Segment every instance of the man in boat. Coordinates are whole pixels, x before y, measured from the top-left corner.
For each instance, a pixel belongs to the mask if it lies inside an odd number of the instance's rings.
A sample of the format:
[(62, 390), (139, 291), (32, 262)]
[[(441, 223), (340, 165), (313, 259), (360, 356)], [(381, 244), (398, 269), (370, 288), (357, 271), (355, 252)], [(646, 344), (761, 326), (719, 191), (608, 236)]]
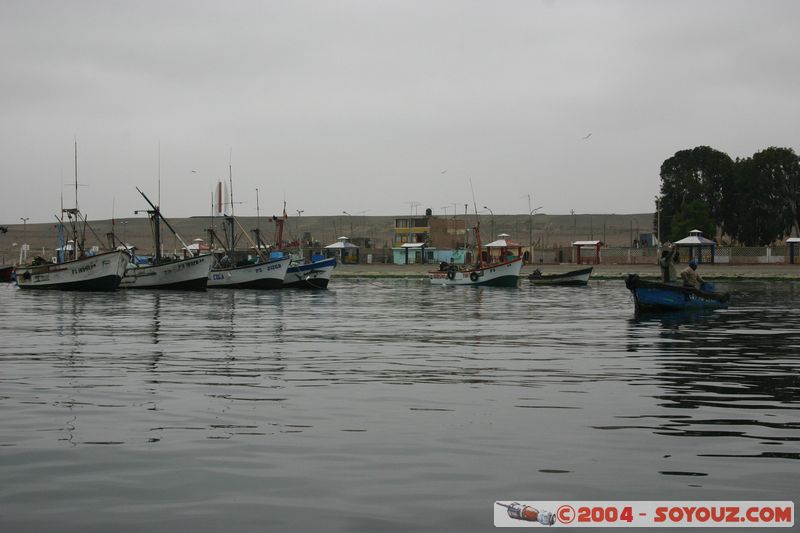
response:
[(676, 282), (677, 278), (675, 264), (678, 260), (677, 255), (677, 246), (673, 244), (669, 244), (662, 252), (661, 257), (659, 260), (659, 265), (661, 269), (662, 277), (662, 281), (666, 283)]
[(697, 273), (698, 263), (697, 259), (691, 259), (685, 269), (681, 271), (680, 276), (683, 281), (683, 286), (700, 290), (701, 285), (704, 281), (701, 276)]

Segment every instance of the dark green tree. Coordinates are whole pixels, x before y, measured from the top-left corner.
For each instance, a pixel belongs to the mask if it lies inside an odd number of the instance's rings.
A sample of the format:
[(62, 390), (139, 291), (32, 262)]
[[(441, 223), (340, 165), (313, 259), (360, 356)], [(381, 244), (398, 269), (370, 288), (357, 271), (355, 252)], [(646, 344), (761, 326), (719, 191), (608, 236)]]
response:
[(683, 204), (681, 208), (672, 218), (672, 222), (670, 232), (668, 235), (670, 240), (675, 241), (687, 236), (691, 230), (697, 229), (703, 232), (704, 236), (714, 236), (716, 231), (716, 224), (711, 214), (711, 212), (706, 202), (700, 199), (694, 199)]
[(767, 188), (764, 192), (767, 201), (774, 206), (774, 216), (779, 219), (778, 224), (784, 224), (783, 233), (775, 235), (777, 239), (789, 233), (793, 228), (800, 231), (800, 159), (791, 148), (770, 147), (753, 155), (753, 159), (759, 179)]
[(797, 196), (793, 202), (791, 196), (793, 184), (797, 182), (798, 168), (797, 157), (791, 149), (777, 148), (769, 148), (755, 154), (749, 158), (737, 159), (730, 181), (724, 189), (722, 226), (724, 231), (738, 241), (747, 246), (756, 246), (767, 245), (789, 233), (796, 223), (796, 219), (793, 214), (796, 210)]
[(711, 218), (710, 232), (705, 235), (712, 239), (716, 233), (716, 227), (722, 219), (723, 213), (722, 207), (725, 185), (730, 182), (734, 164), (733, 160), (726, 154), (707, 146), (701, 146), (677, 152), (662, 164), (660, 173), (661, 181), (660, 195), (657, 199), (661, 215), (661, 233), (674, 239), (673, 220), (677, 214), (683, 212), (683, 221), (687, 217), (699, 215), (696, 206), (690, 209), (684, 207), (698, 200), (704, 203)]

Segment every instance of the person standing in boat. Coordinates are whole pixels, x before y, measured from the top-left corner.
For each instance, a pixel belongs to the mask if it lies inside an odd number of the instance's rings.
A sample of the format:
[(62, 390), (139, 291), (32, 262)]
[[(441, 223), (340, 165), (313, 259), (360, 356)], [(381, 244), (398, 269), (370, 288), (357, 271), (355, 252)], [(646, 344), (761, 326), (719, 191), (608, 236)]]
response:
[(677, 277), (675, 264), (678, 260), (677, 246), (673, 244), (669, 244), (662, 252), (661, 257), (659, 260), (659, 265), (661, 269), (662, 277), (662, 281), (665, 283), (669, 283), (677, 281)]
[(702, 277), (697, 273), (698, 263), (697, 259), (691, 259), (685, 269), (681, 271), (680, 276), (683, 281), (683, 286), (700, 290), (701, 285), (704, 281)]

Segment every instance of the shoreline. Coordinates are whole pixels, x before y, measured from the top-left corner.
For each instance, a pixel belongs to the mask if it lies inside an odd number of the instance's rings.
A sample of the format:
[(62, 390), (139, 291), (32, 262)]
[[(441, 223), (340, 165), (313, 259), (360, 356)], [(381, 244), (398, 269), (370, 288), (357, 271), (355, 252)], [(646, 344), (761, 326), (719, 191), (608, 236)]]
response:
[[(709, 280), (773, 280), (800, 281), (800, 265), (782, 264), (756, 264), (734, 265), (704, 264), (699, 267), (698, 271), (703, 278)], [(344, 264), (338, 263), (333, 273), (333, 278), (397, 278), (404, 279), (425, 278), (429, 272), (438, 270), (438, 265), (430, 264), (412, 264), (406, 265), (384, 264)], [(606, 265), (593, 265), (594, 269), (590, 279), (607, 280), (622, 279), (629, 274), (637, 274), (644, 279), (660, 279), (660, 268), (655, 264), (640, 264)], [(556, 274), (568, 272), (586, 266), (573, 264), (546, 264), (542, 265), (524, 265), (519, 278), (524, 279), (538, 267), (544, 274)], [(678, 271), (686, 266), (680, 265)]]

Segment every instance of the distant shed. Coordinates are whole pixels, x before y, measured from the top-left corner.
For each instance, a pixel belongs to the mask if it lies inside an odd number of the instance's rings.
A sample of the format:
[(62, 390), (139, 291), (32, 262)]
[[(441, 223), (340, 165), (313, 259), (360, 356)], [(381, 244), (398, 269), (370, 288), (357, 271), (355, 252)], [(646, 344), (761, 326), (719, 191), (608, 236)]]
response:
[(795, 264), (797, 255), (798, 247), (800, 247), (800, 238), (796, 237), (786, 239), (786, 242), (789, 246), (789, 264)]
[(587, 240), (585, 241), (576, 241), (571, 244), (576, 249), (576, 264), (599, 264), (601, 259), (601, 253), (602, 241), (598, 240)]

